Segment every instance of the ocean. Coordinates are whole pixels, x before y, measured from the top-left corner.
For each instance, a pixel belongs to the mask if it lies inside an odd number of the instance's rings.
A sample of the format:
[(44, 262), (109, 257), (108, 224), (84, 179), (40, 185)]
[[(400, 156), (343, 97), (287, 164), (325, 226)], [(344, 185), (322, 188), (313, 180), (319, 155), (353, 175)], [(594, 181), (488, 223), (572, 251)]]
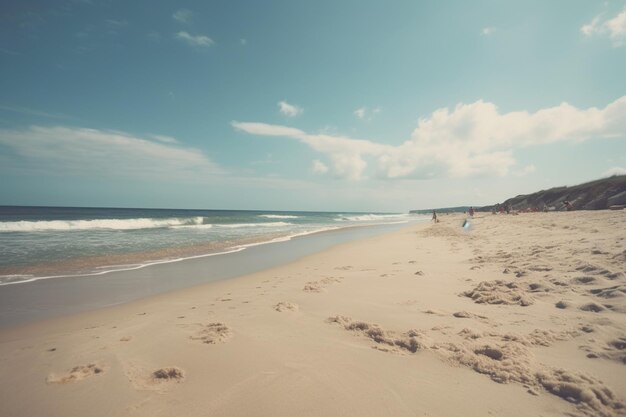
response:
[(424, 216), (398, 213), (297, 212), (267, 211), (149, 209), (148, 209), (0, 206), (0, 285), (19, 284), (41, 279), (79, 275), (102, 275), (114, 271), (122, 271), (143, 268), (153, 264), (173, 262), (191, 258), (213, 256), (245, 250), (251, 246), (287, 240), (300, 236), (351, 227), (404, 223), (420, 219)]

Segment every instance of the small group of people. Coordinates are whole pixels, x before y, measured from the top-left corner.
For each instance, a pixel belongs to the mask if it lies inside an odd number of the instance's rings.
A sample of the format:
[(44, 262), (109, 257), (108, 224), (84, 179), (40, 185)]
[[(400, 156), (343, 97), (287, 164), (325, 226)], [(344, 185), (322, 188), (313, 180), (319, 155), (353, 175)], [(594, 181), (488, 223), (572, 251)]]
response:
[(510, 214), (511, 210), (511, 206), (507, 204), (504, 204), (502, 205), (498, 203), (495, 207), (492, 208), (492, 214), (502, 214), (507, 213), (505, 214)]

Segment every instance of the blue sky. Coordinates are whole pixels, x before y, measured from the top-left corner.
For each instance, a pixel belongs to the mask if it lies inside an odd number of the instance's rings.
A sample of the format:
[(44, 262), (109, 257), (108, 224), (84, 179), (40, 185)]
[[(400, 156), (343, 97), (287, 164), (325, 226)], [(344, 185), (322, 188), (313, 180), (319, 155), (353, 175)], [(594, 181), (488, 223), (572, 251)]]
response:
[(626, 1), (446, 1), (177, 1), (68, 0), (64, 1), (4, 1), (0, 13), (0, 204), (309, 210), (404, 211), (415, 208), (491, 204), (519, 194), (561, 185), (571, 185), (626, 170)]

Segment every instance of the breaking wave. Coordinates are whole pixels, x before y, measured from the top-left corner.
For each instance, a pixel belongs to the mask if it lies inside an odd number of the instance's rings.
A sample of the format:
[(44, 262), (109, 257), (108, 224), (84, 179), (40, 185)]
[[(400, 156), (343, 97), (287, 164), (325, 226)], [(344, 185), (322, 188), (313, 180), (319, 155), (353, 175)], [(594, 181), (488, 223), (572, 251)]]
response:
[(124, 219), (103, 219), (81, 220), (55, 220), (0, 222), (0, 232), (28, 232), (51, 231), (69, 231), (101, 229), (106, 230), (127, 230), (148, 229), (187, 226), (203, 225), (204, 217), (192, 217), (188, 218), (146, 218)]
[(263, 215), (259, 215), (259, 217), (273, 219), (295, 219), (300, 218), (300, 216), (290, 215), (277, 215), (269, 214), (265, 214)]
[(361, 215), (340, 215), (333, 220), (338, 221), (345, 221), (360, 222), (364, 221), (399, 220), (405, 219), (409, 216), (405, 214), (391, 214), (387, 215), (377, 214), (365, 214)]
[(262, 227), (280, 227), (289, 226), (293, 223), (283, 222), (267, 222), (265, 223), (249, 223), (227, 224), (215, 224), (214, 227), (227, 228), (241, 228)]

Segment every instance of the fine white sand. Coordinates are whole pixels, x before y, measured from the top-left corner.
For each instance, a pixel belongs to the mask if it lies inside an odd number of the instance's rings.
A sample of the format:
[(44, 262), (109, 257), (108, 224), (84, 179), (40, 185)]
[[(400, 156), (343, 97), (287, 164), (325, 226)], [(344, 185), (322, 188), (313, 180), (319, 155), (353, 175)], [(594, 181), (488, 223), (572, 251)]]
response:
[(344, 244), (284, 266), (242, 277), (180, 291), (115, 307), (0, 331), (0, 416), (540, 416), (573, 415), (601, 416), (626, 415), (626, 211), (513, 214), (507, 215), (478, 214), (467, 233), (460, 227), (465, 217), (441, 214), (439, 224), (418, 224), (390, 234)]

